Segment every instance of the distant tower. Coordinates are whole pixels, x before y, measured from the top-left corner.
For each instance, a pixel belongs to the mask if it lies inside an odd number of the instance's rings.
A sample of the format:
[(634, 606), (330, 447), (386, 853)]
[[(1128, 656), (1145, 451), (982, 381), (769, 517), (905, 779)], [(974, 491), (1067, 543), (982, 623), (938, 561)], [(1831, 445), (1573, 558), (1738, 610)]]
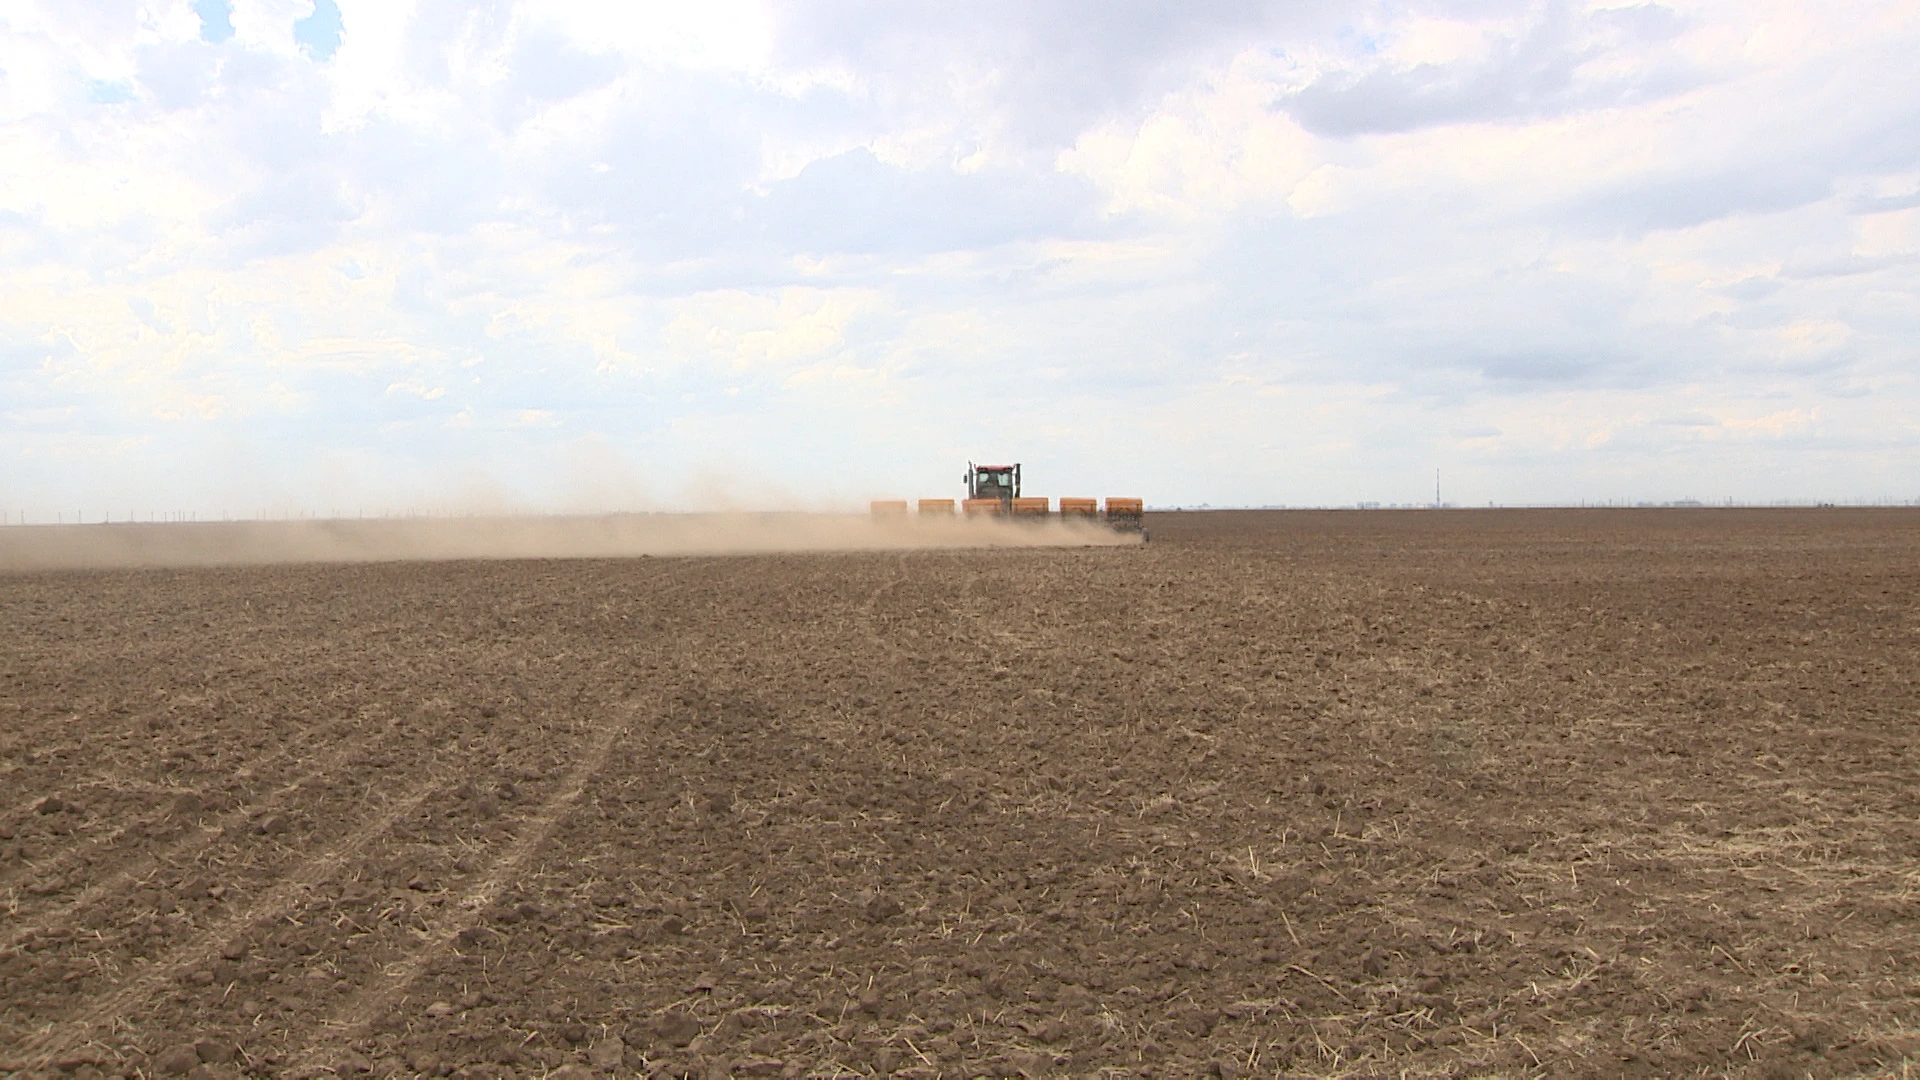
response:
[(1435, 490), (1435, 496), (1434, 504), (1437, 509), (1442, 506), (1440, 482), (1440, 470), (1436, 467)]

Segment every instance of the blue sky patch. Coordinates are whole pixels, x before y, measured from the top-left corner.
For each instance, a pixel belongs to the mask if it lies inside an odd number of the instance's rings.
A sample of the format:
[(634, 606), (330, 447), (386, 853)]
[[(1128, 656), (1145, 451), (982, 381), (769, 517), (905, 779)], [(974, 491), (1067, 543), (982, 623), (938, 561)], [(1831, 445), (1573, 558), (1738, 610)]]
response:
[(231, 0), (193, 0), (193, 9), (201, 21), (201, 39), (216, 44), (225, 42), (233, 37), (235, 32), (231, 20)]
[(131, 85), (125, 82), (109, 80), (89, 80), (87, 98), (95, 104), (118, 104), (132, 100), (134, 96)]
[(295, 22), (293, 29), (294, 37), (302, 49), (313, 59), (324, 62), (330, 59), (339, 48), (343, 27), (341, 12), (334, 0), (314, 0), (314, 9), (310, 15)]

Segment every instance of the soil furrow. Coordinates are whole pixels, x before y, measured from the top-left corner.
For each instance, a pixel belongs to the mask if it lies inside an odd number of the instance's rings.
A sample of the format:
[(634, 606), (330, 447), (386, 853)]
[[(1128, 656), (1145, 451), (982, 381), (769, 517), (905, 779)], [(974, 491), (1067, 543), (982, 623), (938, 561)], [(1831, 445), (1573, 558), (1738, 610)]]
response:
[[(60, 927), (78, 913), (125, 889), (164, 863), (178, 865), (253, 820), (270, 813), (301, 794), (307, 787), (335, 773), (346, 759), (366, 749), (351, 743), (337, 743), (324, 757), (262, 799), (223, 814), (209, 822), (197, 822), (194, 831), (159, 850), (133, 857), (132, 864), (116, 868), (92, 866), (89, 873), (96, 879), (55, 910), (25, 924), (9, 928), (0, 944), (0, 952), (14, 947), (21, 942)], [(83, 847), (73, 846), (47, 862), (28, 864), (21, 872), (42, 880), (64, 877), (77, 863), (89, 863), (117, 838), (172, 816), (169, 812), (116, 829), (113, 833)], [(10, 913), (9, 923), (19, 917)]]
[[(429, 921), (420, 933), (420, 946), (400, 959), (384, 964), (373, 985), (365, 986), (318, 1025), (334, 1034), (326, 1039), (311, 1037), (291, 1065), (295, 1070), (319, 1062), (340, 1051), (342, 1038), (365, 1035), (370, 1022), (399, 1005), (431, 962), (449, 952), (459, 934), (478, 923), (505, 889), (523, 876), (528, 863), (578, 801), (589, 784), (605, 769), (611, 748), (630, 729), (624, 721), (610, 720), (581, 747), (574, 763), (553, 794), (532, 814), (516, 823), (515, 836), (504, 852), (453, 902), (442, 906), (443, 915)], [(338, 1072), (340, 1061), (327, 1061)]]
[(228, 945), (265, 922), (283, 917), (298, 904), (306, 891), (327, 878), (401, 819), (446, 787), (445, 776), (410, 785), (410, 792), (362, 823), (337, 842), (304, 860), (251, 905), (209, 925), (159, 958), (146, 971), (99, 998), (75, 1015), (55, 1019), (44, 1032), (31, 1036), (0, 1064), (11, 1068), (43, 1067), (61, 1053), (104, 1033), (114, 1021), (123, 1022), (186, 972), (208, 963)]

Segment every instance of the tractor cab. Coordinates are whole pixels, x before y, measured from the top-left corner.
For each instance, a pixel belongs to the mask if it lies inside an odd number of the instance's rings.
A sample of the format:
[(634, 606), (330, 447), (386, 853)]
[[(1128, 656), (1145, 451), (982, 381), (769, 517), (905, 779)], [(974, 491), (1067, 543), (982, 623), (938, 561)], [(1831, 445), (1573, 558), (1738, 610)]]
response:
[(975, 465), (970, 463), (964, 479), (969, 499), (983, 500), (990, 499), (1000, 501), (1010, 511), (1012, 500), (1020, 495), (1020, 465)]

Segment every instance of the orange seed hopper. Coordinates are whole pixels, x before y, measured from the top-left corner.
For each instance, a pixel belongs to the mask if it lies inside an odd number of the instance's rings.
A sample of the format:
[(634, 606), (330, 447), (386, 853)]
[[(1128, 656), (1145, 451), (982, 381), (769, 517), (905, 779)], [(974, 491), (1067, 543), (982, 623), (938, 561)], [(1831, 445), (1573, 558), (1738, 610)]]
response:
[(1059, 512), (1063, 518), (1093, 518), (1097, 516), (1098, 508), (1098, 500), (1089, 498), (1083, 498), (1061, 497), (1059, 501)]

